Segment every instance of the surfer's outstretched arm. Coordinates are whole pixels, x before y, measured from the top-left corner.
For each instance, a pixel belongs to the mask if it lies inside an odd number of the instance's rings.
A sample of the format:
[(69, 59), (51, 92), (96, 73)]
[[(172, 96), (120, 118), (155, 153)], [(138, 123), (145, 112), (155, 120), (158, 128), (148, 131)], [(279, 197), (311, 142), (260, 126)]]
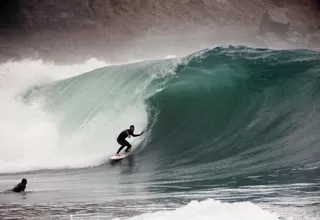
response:
[(129, 139), (132, 135), (134, 137), (141, 136), (144, 132), (143, 130), (140, 134), (136, 134), (132, 133), (134, 132), (134, 125), (131, 125), (129, 130), (128, 128), (126, 131), (126, 137), (123, 138), (129, 137)]
[(140, 134), (134, 134), (132, 131), (131, 135), (134, 137), (140, 136), (145, 132), (141, 132)]

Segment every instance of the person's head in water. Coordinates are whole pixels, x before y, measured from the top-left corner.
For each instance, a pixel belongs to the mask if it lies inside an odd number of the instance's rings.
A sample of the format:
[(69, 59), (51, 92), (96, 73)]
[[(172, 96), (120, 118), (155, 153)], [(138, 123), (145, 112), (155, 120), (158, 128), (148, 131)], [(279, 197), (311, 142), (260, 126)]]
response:
[(27, 183), (27, 181), (24, 177), (21, 181), (22, 184), (26, 185)]
[(130, 128), (131, 131), (133, 132), (135, 128), (134, 125), (131, 125)]

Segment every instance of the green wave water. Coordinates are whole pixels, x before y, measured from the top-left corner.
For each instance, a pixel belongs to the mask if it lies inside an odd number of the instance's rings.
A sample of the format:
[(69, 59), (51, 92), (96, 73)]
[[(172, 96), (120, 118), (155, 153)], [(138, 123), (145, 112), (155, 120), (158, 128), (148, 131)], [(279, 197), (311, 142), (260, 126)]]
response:
[[(118, 149), (115, 139), (119, 132), (134, 123), (138, 130), (147, 129), (146, 135), (132, 144), (138, 149), (137, 154), (145, 164), (153, 164), (159, 172), (157, 178), (161, 181), (163, 171), (174, 170), (176, 180), (181, 182), (202, 181), (211, 184), (231, 178), (245, 178), (263, 173), (270, 176), (270, 180), (274, 179), (271, 174), (275, 172), (280, 174), (311, 167), (311, 176), (316, 174), (319, 169), (318, 159), (320, 155), (318, 127), (318, 103), (320, 99), (320, 53), (304, 50), (281, 50), (255, 49), (244, 47), (218, 47), (213, 49), (199, 52), (183, 58), (139, 62), (131, 64), (100, 68), (78, 76), (31, 89), (25, 95), (25, 100), (44, 99), (45, 109), (56, 117), (60, 135), (58, 152), (68, 156), (66, 160), (72, 159), (75, 167), (101, 164)], [(297, 175), (292, 180), (305, 177)], [(78, 158), (73, 156), (75, 151)]]
[[(148, 105), (157, 110), (157, 121), (153, 127), (149, 147), (145, 150), (152, 154), (153, 150), (159, 153), (158, 169), (175, 172), (176, 181), (198, 183), (198, 185), (213, 184), (233, 181), (237, 178), (236, 184), (243, 185), (282, 181), (286, 183), (304, 181), (316, 181), (319, 171), (319, 126), (317, 122), (319, 118), (320, 84), (320, 58), (319, 53), (304, 50), (288, 51), (277, 51), (262, 49), (251, 49), (243, 47), (229, 47), (206, 51), (192, 58), (186, 63), (179, 66), (176, 70), (176, 77), (166, 84), (165, 89), (151, 97), (147, 101)], [(247, 176), (263, 176), (262, 180), (247, 177)], [(309, 169), (311, 167), (311, 171), (297, 171), (297, 169)], [(150, 120), (155, 117), (151, 113)], [(285, 177), (290, 174), (290, 178)]]

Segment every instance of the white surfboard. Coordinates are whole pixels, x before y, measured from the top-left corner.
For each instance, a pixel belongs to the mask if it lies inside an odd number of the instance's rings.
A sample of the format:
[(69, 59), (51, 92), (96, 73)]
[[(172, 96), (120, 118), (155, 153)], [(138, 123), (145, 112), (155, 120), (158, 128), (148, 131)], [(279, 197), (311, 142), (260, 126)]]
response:
[(132, 151), (131, 149), (129, 152), (124, 152), (126, 151), (121, 152), (120, 155), (114, 155), (109, 158), (112, 160), (120, 160), (124, 158), (129, 155)]

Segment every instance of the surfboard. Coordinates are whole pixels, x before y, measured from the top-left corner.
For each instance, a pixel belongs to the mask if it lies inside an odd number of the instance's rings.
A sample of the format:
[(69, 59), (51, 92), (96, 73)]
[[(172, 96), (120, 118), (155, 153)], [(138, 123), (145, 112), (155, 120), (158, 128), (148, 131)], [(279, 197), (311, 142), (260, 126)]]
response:
[(120, 153), (120, 155), (114, 155), (109, 158), (112, 160), (120, 160), (124, 158), (129, 155), (132, 151), (131, 149), (129, 152), (125, 152), (125, 151)]

